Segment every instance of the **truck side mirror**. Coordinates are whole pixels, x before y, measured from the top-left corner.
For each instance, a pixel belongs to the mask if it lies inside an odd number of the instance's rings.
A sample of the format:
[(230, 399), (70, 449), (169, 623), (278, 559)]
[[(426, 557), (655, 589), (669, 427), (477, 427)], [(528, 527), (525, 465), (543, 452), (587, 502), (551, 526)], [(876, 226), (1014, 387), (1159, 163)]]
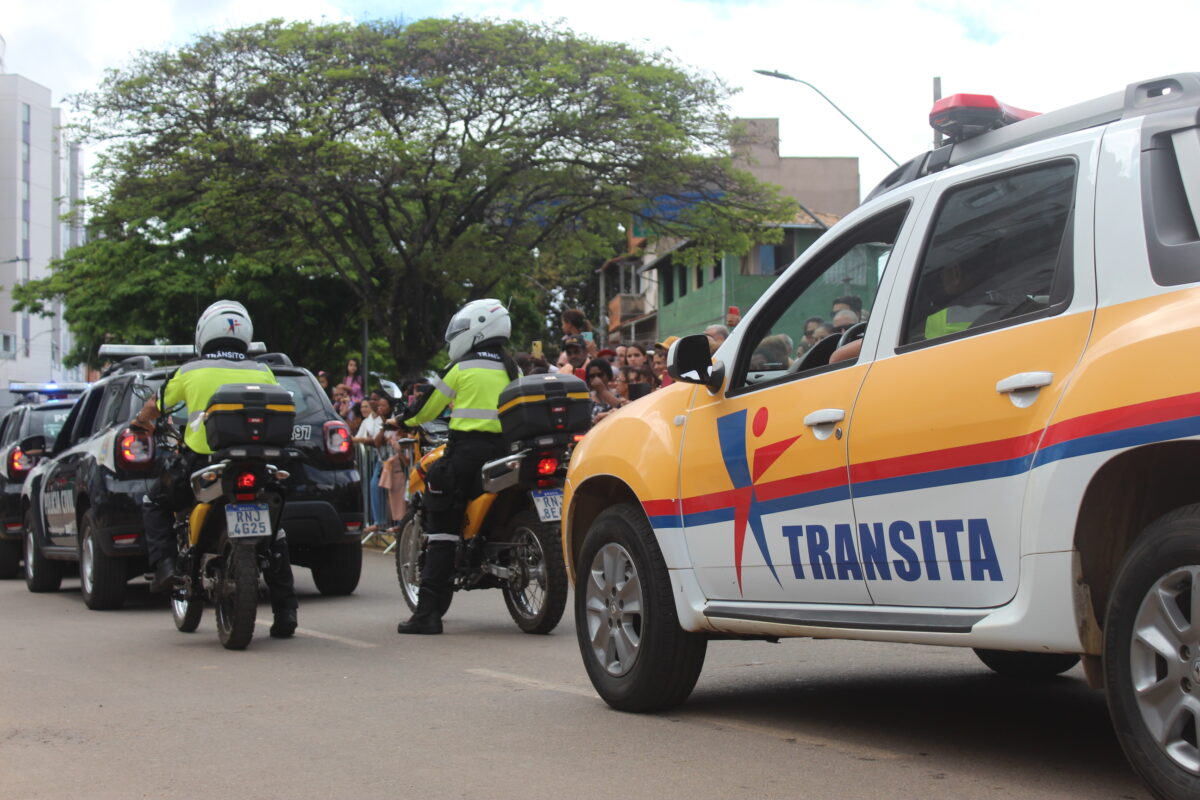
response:
[(695, 334), (680, 338), (670, 346), (667, 356), (667, 371), (673, 379), (683, 382), (704, 385), (712, 393), (717, 392), (724, 383), (725, 369), (722, 362), (713, 360), (709, 348), (709, 338), (703, 334)]

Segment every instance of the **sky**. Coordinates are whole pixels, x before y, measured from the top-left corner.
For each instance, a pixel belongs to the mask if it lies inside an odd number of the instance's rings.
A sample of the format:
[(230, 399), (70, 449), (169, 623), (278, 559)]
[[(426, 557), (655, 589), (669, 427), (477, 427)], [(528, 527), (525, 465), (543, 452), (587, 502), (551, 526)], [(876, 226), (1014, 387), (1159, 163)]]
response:
[[(729, 102), (734, 116), (780, 118), (780, 149), (783, 156), (858, 156), (863, 195), (892, 169), (892, 163), (836, 111), (835, 103), (900, 163), (928, 149), (933, 136), (928, 124), (935, 75), (941, 78), (943, 96), (963, 92), (995, 95), (1003, 102), (1033, 111), (1046, 111), (1124, 89), (1131, 82), (1177, 72), (1200, 71), (1194, 40), (1200, 25), (1200, 0), (1145, 0), (1135, 3), (1088, 3), (1065, 0), (1008, 0), (1001, 4), (971, 0), (645, 0), (122, 0), (1, 0), (0, 35), (6, 40), (5, 68), (51, 88), (55, 100), (97, 86), (107, 68), (123, 67), (136, 51), (177, 48), (199, 34), (280, 17), (291, 20), (342, 21), (461, 16), (560, 23), (575, 32), (648, 50), (669, 52), (680, 64), (717, 77), (739, 91)], [(807, 86), (761, 76), (754, 69), (778, 70), (809, 82), (829, 100)]]

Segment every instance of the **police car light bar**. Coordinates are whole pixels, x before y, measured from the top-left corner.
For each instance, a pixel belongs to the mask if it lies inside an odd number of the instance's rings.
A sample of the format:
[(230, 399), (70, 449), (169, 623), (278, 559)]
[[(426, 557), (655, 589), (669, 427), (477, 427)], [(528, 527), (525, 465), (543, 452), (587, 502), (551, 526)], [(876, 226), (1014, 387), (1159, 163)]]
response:
[[(143, 356), (163, 358), (188, 358), (196, 355), (194, 345), (140, 345), (118, 344), (104, 344), (99, 347), (98, 355), (103, 358), (114, 359), (128, 358), (134, 356)], [(264, 342), (250, 342), (247, 355), (259, 355), (268, 352)]]
[(1039, 112), (1031, 112), (1001, 103), (994, 96), (959, 93), (936, 101), (929, 115), (930, 125), (955, 143), (967, 140), (988, 131), (1037, 116)]
[(20, 394), (36, 393), (45, 394), (80, 394), (88, 388), (89, 384), (84, 382), (48, 382), (44, 383), (28, 382), (9, 382), (8, 392)]

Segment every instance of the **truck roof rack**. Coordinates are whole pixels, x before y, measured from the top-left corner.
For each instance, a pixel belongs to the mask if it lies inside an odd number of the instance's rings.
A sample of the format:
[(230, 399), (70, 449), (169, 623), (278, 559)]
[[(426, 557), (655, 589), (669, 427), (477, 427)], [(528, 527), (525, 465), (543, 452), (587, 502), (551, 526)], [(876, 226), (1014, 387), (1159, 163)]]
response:
[[(935, 172), (1028, 144), (1065, 134), (1140, 116), (1200, 105), (1200, 73), (1181, 73), (1129, 84), (1125, 90), (1046, 113), (1017, 120), (967, 139), (948, 144), (918, 156), (896, 168), (866, 196), (864, 203), (893, 189)], [(941, 116), (946, 112), (945, 106), (934, 106)]]

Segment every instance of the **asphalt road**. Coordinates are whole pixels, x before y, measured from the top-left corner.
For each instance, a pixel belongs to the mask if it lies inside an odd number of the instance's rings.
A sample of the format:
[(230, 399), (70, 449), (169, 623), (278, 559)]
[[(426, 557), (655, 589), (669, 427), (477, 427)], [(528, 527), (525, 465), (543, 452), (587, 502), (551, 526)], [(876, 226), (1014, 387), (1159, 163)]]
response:
[(1102, 695), (1087, 688), (1078, 669), (1052, 681), (1027, 685), (993, 675), (965, 649), (794, 639), (780, 644), (716, 642), (690, 702), (673, 712), (652, 717), (612, 712), (594, 695), (581, 665), (570, 615), (550, 637), (525, 636), (510, 622), (499, 591), (458, 594), (441, 637), (400, 637), (393, 632), (402, 606), (390, 556), (368, 550), (362, 585), (353, 597), (322, 599), (299, 567), (300, 633), (290, 642), (267, 638), (270, 608), (262, 605), (256, 638), (246, 652), (226, 652), (218, 643), (210, 608), (195, 635), (175, 632), (166, 603), (138, 584), (123, 611), (88, 612), (70, 578), (58, 594), (30, 595), (21, 581), (0, 581), (0, 797), (7, 798), (477, 798), (897, 798), (1148, 798), (1124, 760), (1110, 728)]

